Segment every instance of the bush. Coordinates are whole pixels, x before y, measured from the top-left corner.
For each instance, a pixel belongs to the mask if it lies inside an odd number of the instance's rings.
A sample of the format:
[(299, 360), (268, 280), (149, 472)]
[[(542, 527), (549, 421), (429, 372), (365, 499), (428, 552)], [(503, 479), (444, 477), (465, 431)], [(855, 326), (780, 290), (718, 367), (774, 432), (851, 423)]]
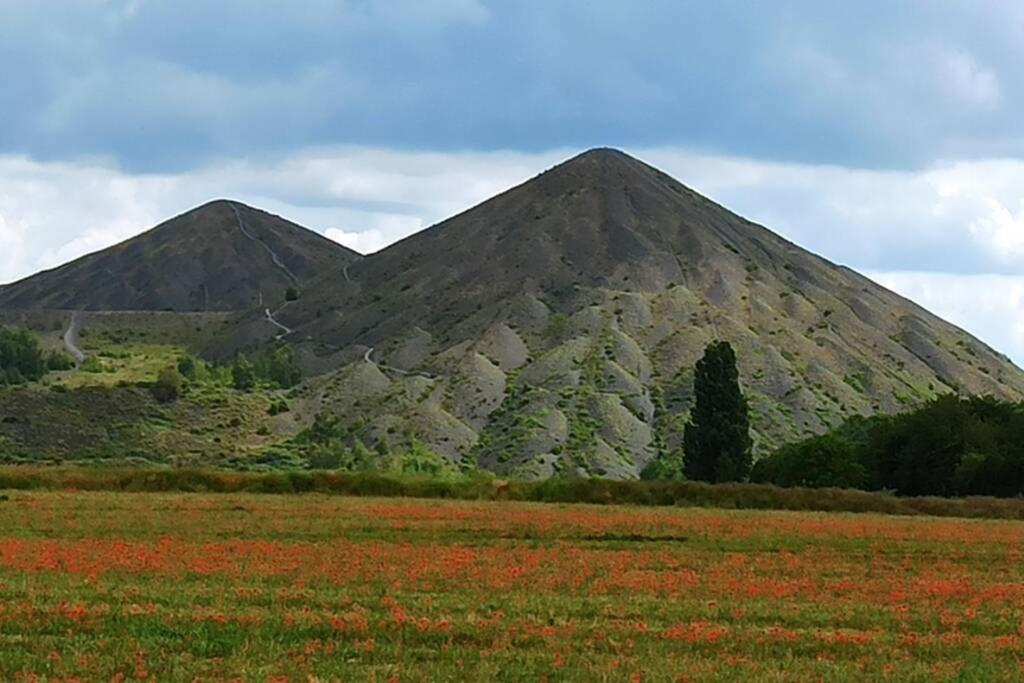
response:
[(755, 482), (768, 482), (787, 487), (813, 487), (864, 488), (869, 484), (866, 470), (849, 442), (834, 434), (827, 434), (784, 446), (769, 457), (761, 460), (756, 464), (750, 479)]
[(232, 379), (234, 388), (240, 391), (249, 391), (255, 386), (256, 380), (256, 375), (254, 367), (243, 354), (238, 354), (232, 367)]
[(295, 287), (287, 287), (285, 294), (285, 300), (290, 302), (299, 300), (299, 290)]
[(80, 367), (81, 371), (92, 373), (104, 373), (106, 368), (97, 356), (89, 356), (85, 358)]
[(46, 355), (46, 369), (49, 371), (65, 371), (74, 368), (74, 360), (66, 354), (60, 352), (52, 351)]
[[(8, 466), (0, 468), (0, 489), (21, 490), (99, 490), (122, 491), (243, 492), (286, 494), (312, 491), (359, 496), (399, 496), (468, 499), (505, 499), (568, 503), (664, 505), (752, 509), (815, 510), (980, 518), (1024, 519), (1024, 500), (977, 497), (954, 499), (933, 497), (901, 498), (879, 493), (836, 489), (782, 488), (766, 485), (732, 483), (615, 481), (591, 479), (498, 482), (484, 475), (446, 479), (386, 475), (379, 472), (236, 472), (190, 469), (123, 469)], [(266, 462), (291, 462), (285, 454), (267, 454)]]
[(47, 366), (37, 340), (34, 336), (25, 329), (12, 327), (0, 327), (0, 384), (20, 384), (30, 381), (38, 381), (47, 372)]
[(194, 382), (203, 378), (206, 373), (206, 368), (204, 363), (200, 360), (189, 354), (185, 354), (179, 360), (177, 364), (177, 370), (179, 374), (190, 382)]
[(683, 463), (681, 453), (677, 452), (671, 452), (667, 453), (661, 453), (654, 458), (641, 470), (640, 477), (642, 480), (653, 481), (666, 481), (681, 480), (684, 478), (683, 469)]
[(279, 344), (261, 359), (257, 367), (257, 372), (260, 377), (269, 381), (280, 389), (287, 389), (299, 384), (302, 374), (295, 361), (293, 349), (286, 344)]
[(162, 402), (170, 402), (176, 400), (179, 396), (181, 391), (182, 377), (175, 367), (168, 367), (160, 372), (156, 381), (150, 389), (155, 399)]
[(258, 381), (262, 380), (276, 388), (287, 389), (292, 388), (302, 380), (302, 373), (295, 360), (292, 348), (286, 344), (282, 343), (257, 358), (253, 363), (242, 354), (238, 355), (232, 367), (232, 377), (235, 388), (242, 391), (248, 391), (255, 387)]

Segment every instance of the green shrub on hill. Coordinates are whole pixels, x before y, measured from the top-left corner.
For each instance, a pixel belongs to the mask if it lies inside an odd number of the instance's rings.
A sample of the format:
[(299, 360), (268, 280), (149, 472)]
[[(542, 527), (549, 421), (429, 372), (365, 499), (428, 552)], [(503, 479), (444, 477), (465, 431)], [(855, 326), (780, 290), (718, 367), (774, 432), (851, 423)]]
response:
[(272, 402), (267, 411), (269, 415), (274, 416), (284, 413), (290, 412), (290, 406), (285, 398), (278, 398)]
[(182, 376), (175, 367), (168, 367), (161, 371), (151, 389), (154, 398), (161, 402), (170, 402), (175, 400), (179, 397), (182, 387)]
[(95, 373), (103, 373), (106, 369), (102, 361), (97, 356), (87, 356), (79, 368), (84, 372)]
[(232, 381), (234, 388), (240, 391), (249, 391), (255, 386), (256, 380), (256, 375), (254, 367), (244, 354), (239, 354), (236, 358), (232, 367)]
[(72, 364), (63, 362), (67, 357), (56, 353), (44, 354), (35, 336), (25, 329), (13, 327), (0, 327), (0, 384), (5, 385), (21, 384), (32, 381), (38, 381), (50, 370), (67, 369)]
[(279, 344), (270, 351), (259, 358), (256, 364), (256, 373), (258, 377), (267, 381), (278, 388), (287, 389), (296, 385), (301, 381), (302, 373), (296, 363), (293, 348), (286, 344)]
[(264, 383), (272, 388), (289, 389), (301, 383), (302, 373), (295, 360), (293, 349), (289, 345), (281, 343), (252, 361), (243, 354), (237, 356), (231, 368), (233, 386), (240, 391), (249, 391), (255, 388), (258, 383)]
[(177, 363), (177, 371), (182, 377), (190, 382), (199, 382), (205, 380), (210, 374), (210, 370), (205, 361), (196, 357), (186, 353), (180, 357)]
[(364, 445), (360, 439), (336, 417), (318, 414), (311, 425), (290, 440), (286, 446), (303, 459), (310, 470), (337, 470), (350, 472), (375, 471), (404, 475), (448, 478), (459, 474), (459, 469), (414, 438), (392, 450), (380, 442), (374, 451)]
[(74, 360), (66, 354), (55, 351), (51, 351), (46, 356), (46, 369), (49, 371), (65, 371), (74, 368)]

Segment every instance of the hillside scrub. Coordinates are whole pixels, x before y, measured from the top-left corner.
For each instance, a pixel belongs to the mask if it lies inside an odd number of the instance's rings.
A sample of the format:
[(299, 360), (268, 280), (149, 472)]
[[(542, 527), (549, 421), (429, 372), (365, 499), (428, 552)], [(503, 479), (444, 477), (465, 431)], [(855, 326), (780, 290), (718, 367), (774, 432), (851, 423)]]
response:
[(177, 399), (181, 393), (183, 377), (175, 367), (168, 367), (161, 371), (158, 376), (156, 381), (151, 389), (153, 395), (158, 401), (163, 403), (173, 401)]
[(234, 387), (240, 391), (249, 391), (255, 388), (258, 382), (262, 382), (274, 388), (287, 389), (295, 386), (302, 380), (302, 374), (295, 360), (292, 348), (285, 344), (278, 344), (252, 361), (242, 353), (237, 356), (231, 370)]

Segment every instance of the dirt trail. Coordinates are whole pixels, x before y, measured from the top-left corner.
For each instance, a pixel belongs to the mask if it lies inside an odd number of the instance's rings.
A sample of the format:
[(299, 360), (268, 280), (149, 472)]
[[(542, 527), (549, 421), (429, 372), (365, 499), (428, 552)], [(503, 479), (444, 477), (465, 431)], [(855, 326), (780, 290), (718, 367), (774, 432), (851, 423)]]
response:
[(364, 361), (375, 366), (380, 370), (385, 372), (389, 371), (404, 376), (416, 376), (431, 380), (435, 380), (439, 378), (426, 372), (409, 371), (388, 365), (382, 362), (378, 363), (372, 359), (372, 354), (376, 347), (369, 347), (364, 354)]
[(80, 327), (80, 319), (79, 312), (76, 311), (71, 314), (69, 325), (62, 338), (65, 348), (75, 361), (76, 367), (81, 365), (84, 362), (86, 355), (77, 345), (78, 334)]
[(265, 308), (265, 315), (267, 320), (282, 331), (274, 337), (279, 340), (285, 336), (291, 334), (294, 330), (279, 322), (269, 308)]
[(237, 205), (233, 202), (229, 202), (236, 219), (240, 231), (249, 239), (259, 244), (267, 251), (276, 267), (278, 267), (289, 279), (294, 285), (298, 285), (298, 279), (292, 272), (283, 262), (275, 251), (262, 240), (251, 233), (246, 226)]

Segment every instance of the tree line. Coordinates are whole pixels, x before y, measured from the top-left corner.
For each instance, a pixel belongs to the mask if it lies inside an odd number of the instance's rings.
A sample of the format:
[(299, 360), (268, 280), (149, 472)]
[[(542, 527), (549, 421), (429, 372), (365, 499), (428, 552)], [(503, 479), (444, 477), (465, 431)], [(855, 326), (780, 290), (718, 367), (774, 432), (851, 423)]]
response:
[(970, 495), (1016, 496), (1024, 494), (1024, 405), (988, 397), (965, 397), (943, 395), (906, 414), (851, 418), (830, 432), (784, 446), (757, 463), (751, 477), (753, 481), (788, 486), (835, 487), (891, 491), (901, 495), (963, 496)]
[(169, 402), (177, 399), (187, 385), (209, 381), (218, 384), (229, 384), (238, 391), (248, 392), (260, 387), (272, 389), (288, 389), (298, 384), (303, 376), (291, 346), (281, 343), (252, 358), (239, 353), (229, 365), (210, 364), (194, 356), (187, 354), (182, 356), (175, 365), (169, 366), (160, 371), (151, 387), (154, 397), (161, 402)]

